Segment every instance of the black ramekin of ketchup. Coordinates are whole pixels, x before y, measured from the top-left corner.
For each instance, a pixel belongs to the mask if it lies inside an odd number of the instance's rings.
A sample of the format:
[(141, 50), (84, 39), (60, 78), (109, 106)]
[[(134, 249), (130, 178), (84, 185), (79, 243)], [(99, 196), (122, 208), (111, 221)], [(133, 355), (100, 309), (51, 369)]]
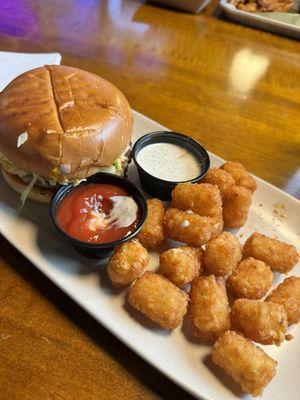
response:
[(108, 258), (115, 247), (134, 238), (141, 229), (147, 216), (147, 204), (145, 196), (137, 186), (126, 179), (113, 174), (105, 173), (98, 173), (76, 187), (71, 185), (62, 186), (52, 198), (50, 206), (50, 218), (56, 230), (82, 255), (93, 258)]
[(170, 200), (172, 191), (178, 183), (187, 182), (195, 183), (204, 177), (210, 166), (210, 159), (208, 153), (201, 144), (189, 137), (180, 133), (169, 131), (157, 131), (142, 136), (134, 145), (132, 151), (132, 157), (138, 171), (141, 184), (146, 192), (153, 197), (157, 197), (163, 200)]

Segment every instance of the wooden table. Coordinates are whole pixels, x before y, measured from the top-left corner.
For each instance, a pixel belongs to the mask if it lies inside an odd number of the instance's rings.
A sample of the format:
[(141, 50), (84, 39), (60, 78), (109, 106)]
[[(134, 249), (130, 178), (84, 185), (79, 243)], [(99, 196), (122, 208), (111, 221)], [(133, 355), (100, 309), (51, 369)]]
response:
[[(174, 130), (184, 132), (197, 139), (210, 150), (225, 158), (242, 161), (252, 172), (300, 198), (300, 44), (296, 41), (230, 23), (216, 18), (216, 4), (211, 5), (202, 15), (194, 16), (144, 4), (140, 1), (60, 0), (53, 1), (35, 0), (11, 1), (0, 2), (0, 50), (27, 52), (61, 51), (64, 64), (75, 66), (94, 72), (110, 80), (125, 93), (133, 108)], [(191, 397), (134, 354), (92, 319), (40, 273), (2, 238), (0, 238), (0, 397), (7, 400), (46, 399), (191, 399)]]

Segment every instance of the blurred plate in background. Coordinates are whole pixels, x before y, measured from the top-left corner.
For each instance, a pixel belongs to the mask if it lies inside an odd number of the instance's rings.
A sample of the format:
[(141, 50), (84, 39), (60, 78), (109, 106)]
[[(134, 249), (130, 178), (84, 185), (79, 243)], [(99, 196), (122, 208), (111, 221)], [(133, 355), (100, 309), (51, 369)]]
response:
[(185, 11), (192, 13), (198, 13), (202, 11), (211, 1), (212, 0), (151, 0), (149, 2), (167, 6)]

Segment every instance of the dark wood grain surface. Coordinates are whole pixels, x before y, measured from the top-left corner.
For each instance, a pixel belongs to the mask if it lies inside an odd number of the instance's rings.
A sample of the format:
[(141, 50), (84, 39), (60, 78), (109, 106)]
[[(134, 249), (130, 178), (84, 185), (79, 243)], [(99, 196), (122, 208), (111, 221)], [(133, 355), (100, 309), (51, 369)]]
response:
[[(218, 13), (216, 3), (212, 3), (201, 15), (194, 16), (146, 4), (142, 1), (59, 0), (47, 2), (43, 0), (11, 0), (0, 2), (0, 50), (30, 52), (60, 51), (65, 64), (79, 67), (101, 75), (116, 84), (125, 94), (134, 108), (170, 128), (193, 136), (209, 149), (222, 157), (241, 161), (254, 173), (300, 199), (300, 42), (230, 23), (216, 17)], [(100, 326), (41, 274), (0, 236), (0, 398), (9, 400), (46, 399), (192, 399), (186, 393), (147, 364)]]

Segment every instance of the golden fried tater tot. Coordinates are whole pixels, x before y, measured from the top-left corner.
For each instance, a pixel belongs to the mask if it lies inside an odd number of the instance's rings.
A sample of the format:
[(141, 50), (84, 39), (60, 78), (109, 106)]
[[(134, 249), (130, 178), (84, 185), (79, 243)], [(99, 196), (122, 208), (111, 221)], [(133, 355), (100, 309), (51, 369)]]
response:
[(163, 222), (165, 211), (163, 203), (158, 199), (147, 199), (148, 210), (148, 214), (144, 225), (140, 232), (138, 233), (137, 237), (143, 246), (147, 248), (147, 249), (151, 249), (163, 243), (164, 239)]
[(228, 300), (223, 279), (212, 275), (199, 277), (192, 282), (190, 293), (190, 319), (196, 336), (206, 341), (215, 340), (230, 328), (229, 309)]
[(220, 191), (222, 197), (226, 196), (231, 187), (235, 186), (235, 182), (233, 178), (229, 173), (224, 170), (217, 168), (214, 167), (210, 168), (205, 176), (201, 181), (203, 183), (208, 183), (213, 185), (217, 185)]
[(179, 210), (174, 208), (170, 208), (165, 212), (164, 223), (164, 228), (165, 236), (177, 241), (185, 243), (194, 246), (200, 246), (204, 244), (214, 237), (221, 233), (223, 225), (223, 221), (208, 217), (201, 216), (197, 214)]
[(253, 341), (263, 344), (273, 344), (280, 345), (282, 341), (284, 341), (287, 328), (287, 316), (284, 308), (282, 305), (270, 302), (265, 302), (258, 300), (238, 299), (233, 304), (230, 316), (232, 329), (240, 332)]
[(220, 367), (238, 383), (241, 385), (242, 390), (256, 397), (262, 394), (263, 390), (269, 383), (276, 374), (276, 370), (277, 362), (267, 355), (263, 350), (247, 339), (237, 333), (232, 331), (228, 331), (221, 337), (217, 341), (214, 345), (212, 352), (212, 359), (214, 363)]
[(170, 280), (172, 283), (181, 288), (196, 278), (202, 270), (201, 265), (201, 249), (188, 246), (180, 246), (182, 247), (174, 248), (170, 249), (164, 252), (160, 256), (160, 266), (158, 272)]
[(133, 239), (132, 241), (122, 244), (115, 249), (114, 253), (110, 259), (108, 263), (108, 276), (112, 283), (117, 286), (128, 285), (141, 275), (144, 271), (149, 261), (149, 255), (147, 251), (140, 243), (137, 239)]
[(273, 280), (273, 274), (269, 266), (262, 261), (249, 257), (249, 258), (242, 260), (234, 270), (232, 274), (229, 277), (227, 281), (228, 288), (238, 297), (242, 298), (255, 299), (259, 299), (263, 297), (270, 288), (272, 284)]
[(183, 316), (186, 314), (188, 301), (188, 295), (170, 282), (162, 276), (149, 271), (147, 271), (135, 281), (129, 293), (128, 300), (132, 307), (136, 308), (153, 321), (164, 328), (169, 329), (174, 329), (182, 323)]
[(245, 243), (243, 251), (245, 257), (251, 256), (255, 258), (263, 261), (270, 266), (273, 271), (277, 271), (281, 273), (286, 273), (290, 271), (295, 265), (299, 259), (299, 254), (294, 246), (264, 235), (258, 232), (254, 232), (247, 240)]
[(226, 196), (223, 200), (223, 214), (224, 226), (230, 228), (237, 228), (241, 227), (245, 224), (248, 217), (248, 214), (252, 199), (252, 195), (251, 191), (241, 186), (233, 186), (228, 192)]
[(206, 272), (220, 276), (224, 276), (231, 273), (241, 259), (242, 257), (241, 246), (238, 240), (235, 236), (228, 232), (224, 232), (219, 236), (206, 243), (204, 255), (203, 257), (204, 261), (204, 267)]
[(203, 216), (207, 216), (215, 218), (221, 218), (222, 214), (222, 200), (219, 189), (216, 185), (206, 184), (203, 183), (199, 184), (185, 183), (181, 183), (176, 185), (176, 186), (172, 192), (172, 196), (171, 207), (176, 208), (183, 210), (191, 210), (197, 214)]
[(254, 192), (255, 191), (257, 187), (255, 179), (254, 179), (241, 163), (228, 161), (220, 167), (223, 171), (224, 170), (230, 174), (233, 178), (237, 186), (242, 186), (248, 189), (252, 192)]
[(284, 307), (287, 314), (288, 324), (289, 325), (296, 323), (300, 321), (300, 277), (293, 276), (288, 278), (287, 278), (274, 290), (270, 293), (266, 299), (267, 302), (272, 302), (280, 304)]

